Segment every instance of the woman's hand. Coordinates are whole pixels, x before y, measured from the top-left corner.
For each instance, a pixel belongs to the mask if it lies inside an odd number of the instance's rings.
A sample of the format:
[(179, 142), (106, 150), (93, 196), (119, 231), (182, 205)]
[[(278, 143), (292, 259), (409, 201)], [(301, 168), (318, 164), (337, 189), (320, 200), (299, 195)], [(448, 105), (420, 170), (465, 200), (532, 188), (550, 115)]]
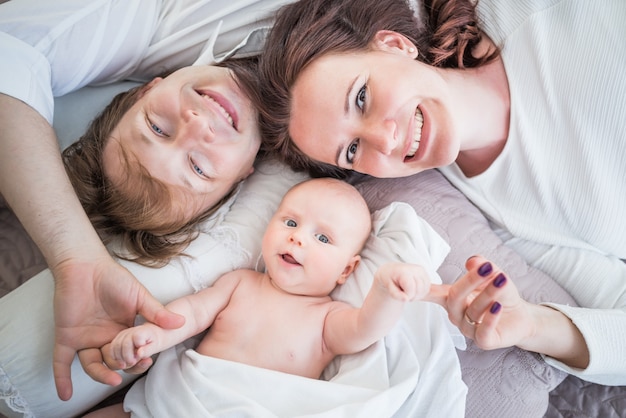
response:
[(536, 332), (536, 318), (533, 312), (536, 307), (521, 298), (515, 286), (497, 266), (481, 257), (472, 257), (466, 263), (467, 273), (453, 284), (449, 289), (446, 304), (450, 320), (458, 327), (465, 336), (472, 339), (478, 347), (487, 350), (523, 344), (525, 340), (530, 339)]
[(532, 304), (522, 299), (513, 282), (494, 264), (479, 256), (468, 259), (466, 263), (467, 273), (451, 285), (433, 285), (426, 299), (439, 304), (445, 308), (452, 323), (458, 327), (465, 336), (473, 340), (480, 349), (488, 350), (513, 346), (547, 355), (573, 367), (584, 369), (589, 365), (589, 352), (583, 336), (571, 320), (559, 311), (546, 306)]
[(179, 328), (184, 322), (184, 318), (165, 309), (130, 272), (107, 255), (91, 260), (68, 260), (54, 267), (55, 287), (54, 303), (55, 321), (55, 342), (53, 367), (57, 391), (60, 399), (67, 400), (72, 396), (72, 387), (70, 367), (77, 352), (86, 373), (96, 381), (111, 385), (121, 384), (121, 376), (104, 365), (100, 348), (111, 341), (122, 330), (133, 325), (137, 314), (141, 314), (149, 321), (155, 323), (164, 328)]

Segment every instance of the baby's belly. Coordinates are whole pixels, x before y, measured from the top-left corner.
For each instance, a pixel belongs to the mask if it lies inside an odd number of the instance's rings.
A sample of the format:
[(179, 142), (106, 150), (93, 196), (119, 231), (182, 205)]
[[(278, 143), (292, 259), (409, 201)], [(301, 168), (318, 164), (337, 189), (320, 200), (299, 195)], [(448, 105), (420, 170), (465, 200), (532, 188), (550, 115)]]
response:
[(201, 341), (196, 350), (199, 354), (242, 363), (254, 366), (317, 379), (330, 360), (324, 358), (321, 348), (321, 342), (313, 345), (310, 341), (294, 338), (279, 337), (269, 332), (249, 335), (243, 338), (215, 330), (209, 330), (205, 338)]

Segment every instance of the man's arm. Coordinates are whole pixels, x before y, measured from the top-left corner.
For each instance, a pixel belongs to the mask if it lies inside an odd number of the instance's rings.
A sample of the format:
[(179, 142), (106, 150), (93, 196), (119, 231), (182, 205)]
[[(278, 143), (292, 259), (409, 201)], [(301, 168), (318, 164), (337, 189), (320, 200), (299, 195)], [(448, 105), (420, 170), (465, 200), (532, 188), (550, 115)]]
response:
[[(55, 278), (55, 329), (54, 374), (60, 399), (69, 399), (72, 393), (70, 367), (77, 350), (99, 347), (110, 341), (121, 328), (132, 325), (137, 312), (165, 327), (180, 326), (182, 318), (167, 312), (128, 271), (115, 262), (106, 249), (81, 206), (66, 175), (53, 129), (39, 113), (19, 100), (0, 93), (0, 124), (3, 128), (0, 134), (0, 191), (42, 252)], [(85, 369), (92, 378), (102, 382), (117, 381), (120, 376), (95, 361)]]

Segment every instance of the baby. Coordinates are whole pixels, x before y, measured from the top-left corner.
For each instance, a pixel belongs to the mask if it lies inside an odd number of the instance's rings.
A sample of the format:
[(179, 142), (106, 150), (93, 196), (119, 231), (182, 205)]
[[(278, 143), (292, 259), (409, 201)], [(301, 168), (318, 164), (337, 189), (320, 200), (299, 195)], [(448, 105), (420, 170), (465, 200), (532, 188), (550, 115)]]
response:
[[(304, 181), (288, 191), (268, 225), (262, 241), (262, 254), (266, 267), (265, 273), (242, 269), (225, 274), (216, 281), (213, 286), (171, 302), (167, 308), (184, 316), (187, 320), (182, 328), (165, 330), (149, 322), (120, 332), (111, 345), (103, 349), (108, 364), (115, 364), (123, 368), (131, 367), (139, 361), (175, 345), (209, 328), (196, 350), (200, 354), (316, 379), (336, 355), (358, 353), (385, 336), (401, 317), (405, 302), (426, 296), (431, 285), (425, 270), (416, 265), (395, 263), (384, 264), (376, 273), (373, 284), (360, 309), (333, 299), (329, 295), (336, 286), (344, 283), (360, 262), (359, 254), (371, 232), (371, 217), (365, 201), (354, 187), (342, 181), (327, 178)], [(93, 416), (124, 416), (120, 404), (94, 412)]]

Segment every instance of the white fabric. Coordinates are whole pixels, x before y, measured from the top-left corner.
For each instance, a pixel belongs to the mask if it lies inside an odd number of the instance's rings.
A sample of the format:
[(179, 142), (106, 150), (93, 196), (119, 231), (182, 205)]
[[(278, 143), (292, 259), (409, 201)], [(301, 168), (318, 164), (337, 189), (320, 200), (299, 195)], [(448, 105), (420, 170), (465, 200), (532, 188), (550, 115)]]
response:
[[(464, 417), (466, 388), (462, 381), (458, 360), (450, 333), (460, 338), (458, 330), (450, 326), (445, 311), (437, 305), (423, 302), (413, 302), (408, 305), (403, 319), (384, 339), (358, 354), (337, 357), (325, 371), (325, 380), (310, 379), (201, 355), (181, 344), (162, 353), (146, 377), (132, 386), (125, 399), (124, 406), (135, 417), (207, 416), (216, 417), (234, 416), (247, 417), (383, 417), (388, 416), (407, 417), (429, 416)], [(402, 261), (422, 264), (436, 283), (442, 283), (436, 271), (450, 249), (443, 239), (405, 203), (394, 203), (374, 214), (374, 231), (362, 253), (363, 260), (352, 277), (334, 292), (334, 298), (359, 306), (363, 301), (372, 283), (377, 266), (389, 261)]]
[[(72, 366), (72, 375), (74, 394), (70, 401), (60, 401), (56, 394), (52, 373), (52, 356), (54, 337), (52, 298), (54, 292), (52, 275), (49, 270), (45, 270), (0, 300), (0, 413), (8, 416), (57, 417), (73, 416), (86, 410), (119, 389), (96, 383), (84, 373), (76, 358)], [(123, 261), (124, 265), (163, 303), (207, 286), (223, 274), (235, 268), (254, 268), (257, 263), (262, 235), (269, 220), (285, 192), (294, 184), (306, 178), (303, 174), (294, 173), (282, 164), (267, 162), (258, 167), (253, 175), (246, 180), (235, 201), (207, 222), (213, 227), (205, 231), (188, 247), (187, 252), (192, 258), (182, 257), (159, 269), (154, 269)], [(126, 384), (136, 377), (124, 375)]]
[(586, 0), (480, 0), (478, 10), (487, 33), (502, 48), (502, 56), (510, 86), (511, 112), (509, 137), (502, 153), (487, 171), (478, 176), (467, 179), (455, 165), (441, 169), (445, 176), (486, 214), (507, 244), (525, 257), (529, 263), (550, 275), (572, 295), (581, 306), (600, 309), (592, 310), (555, 306), (571, 318), (584, 335), (591, 354), (591, 363), (585, 371), (573, 370), (548, 358), (550, 363), (586, 380), (606, 384), (626, 385), (626, 339), (619, 337), (626, 334), (626, 264), (619, 259), (626, 259), (626, 134), (626, 79), (623, 75), (626, 53), (626, 3), (622, 0), (607, 0), (600, 5)]
[[(278, 7), (293, 0), (93, 0), (61, 0), (43, 3), (38, 0), (15, 0), (0, 4), (0, 54), (4, 63), (0, 67), (0, 92), (18, 98), (35, 109), (52, 124), (54, 98), (88, 85), (103, 84), (124, 79), (147, 80), (166, 71), (194, 64), (200, 57), (203, 64), (209, 64), (228, 56), (255, 29), (269, 27), (272, 15)], [(257, 53), (262, 46), (263, 36), (252, 36), (243, 49), (246, 54)]]
[[(264, 38), (256, 33), (248, 37), (253, 28), (266, 26), (276, 8), (290, 0), (98, 0), (63, 0), (42, 3), (36, 0), (13, 0), (0, 5), (0, 92), (18, 98), (31, 106), (49, 121), (53, 121), (54, 99), (87, 85), (105, 84), (124, 78), (146, 80), (162, 72), (198, 62), (206, 64), (230, 54), (234, 46), (247, 55), (260, 49)], [(70, 416), (82, 412), (116, 390), (93, 382), (82, 371), (77, 362), (73, 365), (74, 395), (70, 402), (62, 402), (57, 398), (52, 379), (53, 316), (52, 311), (53, 282), (50, 272), (46, 270), (3, 299), (0, 305), (0, 413), (9, 416)], [(294, 177), (289, 175), (271, 180), (259, 174), (253, 178), (265, 178), (268, 183), (255, 192), (244, 188), (240, 194), (248, 194), (250, 199), (234, 205), (229, 213), (241, 216), (228, 227), (228, 222), (190, 246), (190, 254), (202, 256), (202, 261), (185, 261), (160, 270), (144, 268), (129, 264), (134, 273), (165, 302), (184, 293), (193, 291), (209, 274), (220, 274), (234, 267), (253, 267), (255, 262), (256, 241), (264, 226), (263, 217), (270, 213)], [(230, 251), (238, 247), (235, 259), (225, 256), (220, 244), (226, 237), (231, 244)], [(81, 105), (92, 110), (99, 105), (88, 99)], [(246, 223), (247, 216), (257, 224)], [(255, 183), (252, 178), (245, 183)]]

